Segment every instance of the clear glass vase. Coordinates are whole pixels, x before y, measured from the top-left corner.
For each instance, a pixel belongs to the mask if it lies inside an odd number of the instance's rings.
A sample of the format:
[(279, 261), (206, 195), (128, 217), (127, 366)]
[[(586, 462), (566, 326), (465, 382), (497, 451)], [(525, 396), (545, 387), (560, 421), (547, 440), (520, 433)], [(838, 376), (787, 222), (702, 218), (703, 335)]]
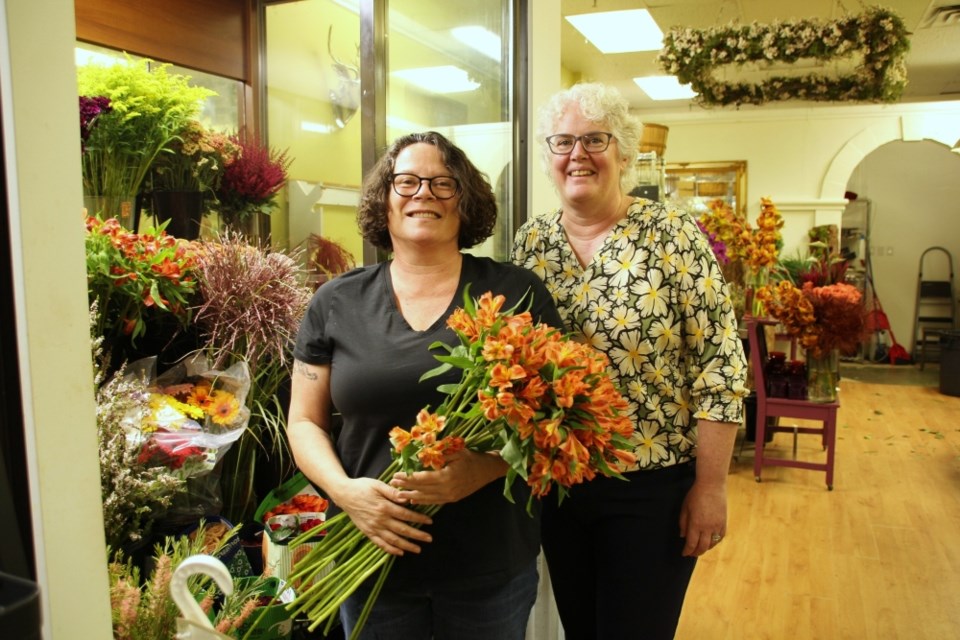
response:
[(811, 352), (807, 352), (807, 399), (812, 402), (829, 403), (837, 401), (839, 384), (839, 355), (838, 350), (832, 349), (818, 357)]
[(769, 270), (764, 268), (752, 269), (748, 268), (744, 275), (745, 306), (744, 311), (745, 315), (751, 315), (757, 318), (762, 318), (766, 316), (766, 308), (756, 294), (759, 290), (769, 284)]
[(83, 201), (84, 206), (89, 216), (99, 215), (102, 219), (116, 218), (124, 228), (135, 232), (137, 220), (135, 214), (135, 196), (129, 195), (117, 196), (95, 195), (85, 195)]

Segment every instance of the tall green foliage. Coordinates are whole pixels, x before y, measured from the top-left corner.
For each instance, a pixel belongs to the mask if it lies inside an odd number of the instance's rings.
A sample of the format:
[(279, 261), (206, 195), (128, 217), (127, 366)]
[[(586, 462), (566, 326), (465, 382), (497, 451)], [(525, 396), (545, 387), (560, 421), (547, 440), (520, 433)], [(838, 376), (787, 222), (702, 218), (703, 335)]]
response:
[(189, 86), (190, 76), (168, 73), (169, 64), (162, 64), (146, 59), (135, 61), (128, 56), (126, 61), (107, 66), (90, 64), (78, 67), (78, 91), (80, 96), (109, 98), (109, 109), (99, 115), (86, 140), (83, 153), (84, 189), (86, 195), (134, 197), (158, 154), (169, 144), (188, 121), (199, 114), (203, 100), (217, 93), (205, 88)]

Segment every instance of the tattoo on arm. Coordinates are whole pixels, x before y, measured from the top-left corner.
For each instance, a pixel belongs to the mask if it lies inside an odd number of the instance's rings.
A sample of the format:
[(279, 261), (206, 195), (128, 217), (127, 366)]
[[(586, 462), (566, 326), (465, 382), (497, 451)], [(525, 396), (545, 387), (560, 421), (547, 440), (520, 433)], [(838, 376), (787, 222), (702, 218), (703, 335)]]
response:
[(294, 359), (293, 369), (295, 373), (297, 373), (310, 380), (316, 380), (317, 376), (306, 364), (301, 361)]

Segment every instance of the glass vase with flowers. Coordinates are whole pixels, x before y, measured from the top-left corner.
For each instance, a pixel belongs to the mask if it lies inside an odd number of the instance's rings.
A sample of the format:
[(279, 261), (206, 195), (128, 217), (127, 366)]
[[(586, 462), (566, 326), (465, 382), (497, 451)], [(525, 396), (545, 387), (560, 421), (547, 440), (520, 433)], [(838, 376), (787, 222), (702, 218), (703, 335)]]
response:
[(836, 400), (839, 380), (839, 355), (852, 355), (857, 351), (868, 333), (867, 314), (860, 291), (850, 284), (840, 283), (818, 286), (808, 280), (799, 287), (788, 280), (782, 280), (774, 286), (766, 286), (758, 290), (757, 295), (771, 317), (777, 319), (788, 334), (796, 338), (807, 354), (808, 400), (831, 403)]
[(109, 66), (92, 63), (80, 66), (77, 73), (79, 95), (91, 99), (80, 102), (84, 196), (102, 199), (89, 214), (99, 213), (104, 218), (123, 216), (121, 221), (128, 229), (133, 227), (133, 203), (157, 155), (171, 142), (187, 121), (199, 113), (203, 101), (216, 93), (205, 88), (190, 86), (188, 76), (168, 72), (169, 65), (146, 59), (135, 61), (128, 55), (125, 60)]

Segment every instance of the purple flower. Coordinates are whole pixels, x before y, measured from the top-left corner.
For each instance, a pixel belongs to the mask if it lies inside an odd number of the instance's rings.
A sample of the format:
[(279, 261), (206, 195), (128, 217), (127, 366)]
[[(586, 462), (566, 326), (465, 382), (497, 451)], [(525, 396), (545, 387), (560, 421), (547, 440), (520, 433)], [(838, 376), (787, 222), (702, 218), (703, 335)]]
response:
[(80, 96), (79, 101), (80, 129), (82, 146), (82, 151), (84, 148), (84, 143), (88, 140), (91, 133), (98, 118), (101, 114), (108, 113), (112, 111), (111, 103), (109, 98), (101, 96), (94, 97)]
[(707, 238), (711, 246), (711, 248), (719, 264), (723, 265), (727, 264), (730, 260), (727, 254), (727, 249), (726, 245), (722, 240), (718, 239), (714, 233), (708, 231), (701, 222), (696, 220), (698, 226)]

